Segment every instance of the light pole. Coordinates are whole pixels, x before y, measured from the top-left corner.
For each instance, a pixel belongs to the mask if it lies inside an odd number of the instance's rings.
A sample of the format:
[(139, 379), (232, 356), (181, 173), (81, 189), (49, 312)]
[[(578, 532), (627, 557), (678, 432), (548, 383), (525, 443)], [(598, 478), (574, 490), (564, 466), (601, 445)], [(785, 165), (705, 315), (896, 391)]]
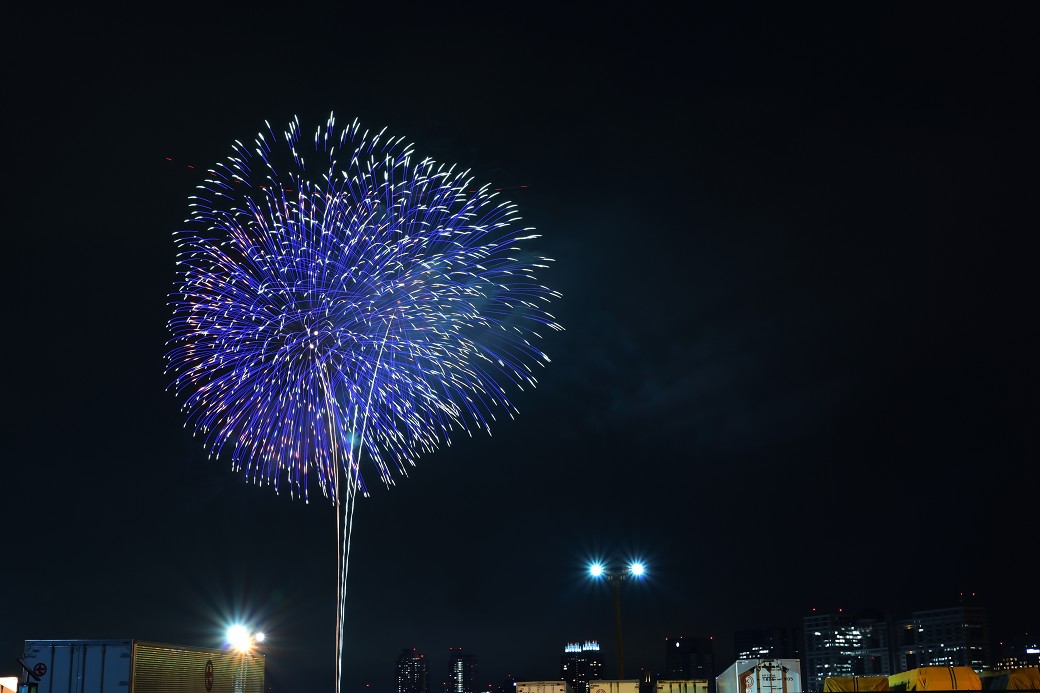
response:
[(640, 579), (644, 576), (645, 568), (641, 562), (633, 562), (624, 570), (612, 570), (605, 567), (600, 563), (595, 563), (590, 566), (589, 571), (592, 577), (598, 579), (604, 579), (612, 586), (614, 601), (617, 658), (618, 680), (624, 679), (623, 654), (623, 645), (621, 621), (620, 583), (628, 577)]

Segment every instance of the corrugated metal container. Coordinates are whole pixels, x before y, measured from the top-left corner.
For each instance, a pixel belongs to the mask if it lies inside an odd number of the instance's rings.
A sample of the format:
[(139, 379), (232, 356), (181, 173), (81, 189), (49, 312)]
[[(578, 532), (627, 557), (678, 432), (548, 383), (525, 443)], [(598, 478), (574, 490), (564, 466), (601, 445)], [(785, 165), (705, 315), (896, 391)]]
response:
[(639, 680), (635, 679), (631, 680), (595, 680), (589, 681), (589, 693), (639, 693)]
[(38, 693), (263, 693), (265, 664), (263, 655), (131, 640), (26, 640), (22, 662), (39, 677)]
[(825, 677), (823, 687), (823, 693), (852, 693), (864, 691), (889, 691), (889, 681), (888, 676), (880, 675), (864, 675), (862, 676), (840, 677)]
[(516, 682), (515, 689), (516, 693), (572, 693), (569, 684), (563, 680), (548, 680), (544, 681), (532, 681)]
[(744, 659), (737, 661), (716, 678), (716, 693), (802, 693), (800, 659)]
[(708, 689), (708, 679), (701, 679), (699, 680), (658, 680), (656, 686), (657, 693), (707, 693)]

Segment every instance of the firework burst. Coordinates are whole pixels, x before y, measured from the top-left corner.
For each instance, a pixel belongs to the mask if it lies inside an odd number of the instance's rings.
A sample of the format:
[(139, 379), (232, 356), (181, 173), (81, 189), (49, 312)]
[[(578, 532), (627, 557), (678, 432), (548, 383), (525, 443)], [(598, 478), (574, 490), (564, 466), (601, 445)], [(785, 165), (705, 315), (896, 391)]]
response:
[(534, 367), (550, 361), (537, 345), (544, 330), (562, 330), (547, 308), (556, 295), (536, 278), (552, 262), (526, 249), (538, 235), (521, 225), (517, 207), (452, 167), (417, 157), (403, 139), (363, 130), (356, 120), (340, 130), (333, 117), (304, 138), (297, 118), (279, 135), (268, 124), (250, 147), (236, 141), (228, 159), (212, 168), (192, 199), (186, 229), (175, 234), (178, 273), (172, 293), (166, 371), (186, 413), (186, 425), (203, 438), (211, 456), (224, 456), (251, 480), (307, 498), (314, 487), (336, 504), (340, 602), (337, 620), (337, 691), (339, 687), (346, 571), (354, 498), (366, 491), (364, 476), (370, 466), (388, 486), (421, 456), (451, 442), (452, 435), (490, 429), (497, 412), (513, 416), (515, 391), (536, 385)]

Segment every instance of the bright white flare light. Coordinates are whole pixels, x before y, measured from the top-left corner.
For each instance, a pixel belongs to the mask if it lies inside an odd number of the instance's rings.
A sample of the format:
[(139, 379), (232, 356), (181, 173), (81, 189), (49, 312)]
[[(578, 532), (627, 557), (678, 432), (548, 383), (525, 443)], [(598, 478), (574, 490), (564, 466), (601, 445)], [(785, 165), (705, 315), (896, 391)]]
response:
[(259, 643), (263, 642), (265, 639), (265, 633), (261, 632), (257, 632), (254, 636), (254, 640)]
[(630, 565), (630, 572), (633, 576), (638, 577), (642, 576), (644, 573), (644, 567), (642, 563), (639, 562), (635, 562)]
[(248, 630), (242, 625), (237, 624), (229, 627), (226, 635), (227, 641), (234, 650), (245, 651), (249, 649), (251, 644), (251, 640)]
[(599, 563), (595, 563), (590, 566), (589, 570), (590, 574), (594, 577), (601, 577), (604, 571), (603, 565)]

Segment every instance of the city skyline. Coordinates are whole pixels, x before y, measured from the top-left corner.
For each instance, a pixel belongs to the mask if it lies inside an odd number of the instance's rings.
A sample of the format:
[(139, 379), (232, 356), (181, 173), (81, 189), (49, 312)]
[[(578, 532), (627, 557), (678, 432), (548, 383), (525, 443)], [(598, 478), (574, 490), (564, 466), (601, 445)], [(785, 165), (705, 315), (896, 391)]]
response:
[[(853, 671), (830, 665), (831, 675), (854, 675), (891, 674), (940, 663), (929, 659), (901, 660), (897, 643), (888, 641), (904, 623), (938, 618), (956, 621), (965, 610), (982, 612), (984, 621), (988, 622), (988, 610), (967, 595), (959, 604), (936, 608), (915, 609), (907, 613), (889, 613), (872, 608), (857, 614), (838, 609), (826, 614), (814, 612), (805, 615), (797, 625), (761, 625), (733, 633), (733, 649), (729, 652), (720, 651), (714, 638), (689, 634), (670, 634), (661, 639), (658, 661), (635, 662), (636, 667), (624, 680), (640, 680), (649, 674), (653, 680), (712, 680), (737, 659), (791, 659), (800, 660), (805, 691), (819, 691), (823, 675), (815, 676), (811, 670), (816, 653), (807, 650), (806, 628), (823, 623), (834, 629), (839, 623), (851, 628), (865, 625), (884, 626), (887, 632), (880, 645), (862, 645), (865, 651), (878, 648), (894, 660), (885, 662), (877, 671)], [(574, 685), (574, 680), (617, 680), (616, 667), (611, 664), (614, 653), (594, 639), (564, 641), (560, 647), (559, 665), (554, 673), (548, 663), (541, 669), (531, 672), (510, 671), (503, 679), (479, 678), (479, 691), (499, 691), (506, 681), (566, 681), (576, 693), (581, 693), (580, 685)], [(1004, 668), (997, 659), (1013, 651), (996, 652), (1002, 642), (1015, 640), (1014, 653), (1023, 658), (1020, 665), (1035, 666), (1040, 662), (1040, 653), (1035, 651), (1040, 642), (1038, 634), (990, 633), (987, 626), (985, 656), (973, 667), (979, 670)], [(451, 684), (452, 656), (463, 651), (479, 663), (481, 653), (474, 649), (452, 645), (442, 659), (417, 645), (402, 651), (416, 653), (433, 674), (442, 669), (446, 674), (439, 686)], [(737, 636), (743, 635), (743, 642), (768, 642), (773, 646), (754, 652), (741, 652)], [(699, 656), (707, 644), (708, 668), (691, 672), (691, 662)], [(576, 662), (589, 653), (598, 664), (579, 673), (573, 671)], [(682, 650), (686, 668), (671, 664), (671, 656), (680, 643), (690, 644)], [(827, 649), (826, 657), (843, 661), (851, 655), (836, 653)], [(1033, 653), (1028, 655), (1023, 646), (1032, 642)], [(973, 666), (958, 660), (956, 666)]]

